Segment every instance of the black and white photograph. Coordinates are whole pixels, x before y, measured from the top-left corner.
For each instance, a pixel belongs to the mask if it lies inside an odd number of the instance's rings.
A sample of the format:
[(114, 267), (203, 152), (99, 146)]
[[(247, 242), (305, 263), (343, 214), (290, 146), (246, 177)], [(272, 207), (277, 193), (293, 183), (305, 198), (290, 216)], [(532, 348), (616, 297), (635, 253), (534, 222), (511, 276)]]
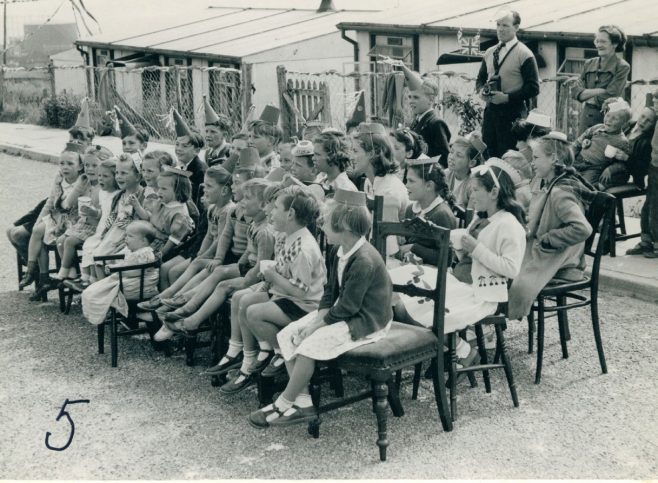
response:
[(0, 85), (0, 315), (0, 481), (41, 480), (658, 480), (658, 3), (649, 0), (2, 0)]

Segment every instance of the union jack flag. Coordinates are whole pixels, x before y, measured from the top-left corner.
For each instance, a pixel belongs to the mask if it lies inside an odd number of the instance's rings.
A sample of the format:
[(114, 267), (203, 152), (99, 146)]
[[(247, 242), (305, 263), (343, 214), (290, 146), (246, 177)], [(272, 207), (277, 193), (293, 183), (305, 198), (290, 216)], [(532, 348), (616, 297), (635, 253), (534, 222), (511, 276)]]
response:
[(472, 55), (477, 55), (480, 51), (480, 35), (479, 33), (472, 37), (464, 37), (460, 28), (457, 34), (460, 51), (461, 54)]

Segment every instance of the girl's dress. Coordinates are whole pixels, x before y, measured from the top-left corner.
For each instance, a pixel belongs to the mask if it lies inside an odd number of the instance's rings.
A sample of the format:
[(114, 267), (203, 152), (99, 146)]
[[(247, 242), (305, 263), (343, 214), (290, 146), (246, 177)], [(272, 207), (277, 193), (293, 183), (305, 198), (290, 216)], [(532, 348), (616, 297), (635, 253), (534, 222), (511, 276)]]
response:
[(118, 190), (111, 192), (100, 190), (98, 194), (98, 203), (101, 215), (96, 227), (94, 234), (85, 240), (82, 249), (81, 267), (87, 267), (94, 264), (93, 253), (101, 241), (101, 236), (105, 229), (107, 221), (112, 209), (112, 204), (115, 197), (119, 192)]
[[(125, 191), (121, 191), (113, 200), (112, 209), (106, 223), (106, 228), (101, 236), (101, 241), (92, 254), (95, 256), (112, 255), (118, 253), (125, 248), (125, 230), (128, 224), (135, 219), (134, 207), (128, 201), (128, 196)], [(143, 198), (144, 188), (140, 186), (135, 193), (142, 205), (145, 198)]]
[[(95, 233), (98, 225), (99, 220), (80, 215), (74, 225), (66, 230), (65, 235), (69, 237), (74, 237), (80, 240), (84, 241)], [(90, 185), (86, 191), (80, 195), (91, 198), (92, 206), (96, 209), (100, 208), (99, 198), (100, 188), (98, 185)]]
[[(123, 292), (119, 292), (119, 275), (114, 273), (107, 277), (92, 284), (82, 292), (82, 308), (84, 316), (90, 323), (97, 325), (102, 324), (110, 307), (114, 307), (121, 315), (128, 316), (127, 300), (136, 300), (139, 296), (141, 270), (137, 269), (122, 273), (123, 285)], [(126, 248), (124, 251), (126, 255), (123, 261), (115, 266), (125, 266), (155, 262), (155, 256), (151, 247), (145, 247), (132, 252)], [(158, 293), (159, 272), (157, 268), (150, 268), (145, 271), (143, 299), (149, 299)]]
[(156, 239), (152, 242), (151, 246), (155, 252), (161, 251), (169, 239), (177, 245), (181, 243), (194, 227), (194, 224), (189, 214), (186, 204), (177, 201), (173, 201), (166, 204), (160, 202), (158, 206), (151, 212), (151, 216), (149, 220), (155, 228), (157, 232)]
[(51, 192), (38, 218), (43, 221), (45, 225), (45, 231), (43, 241), (46, 244), (51, 244), (70, 227), (77, 218), (77, 195), (75, 192), (75, 187), (76, 183), (69, 183), (58, 175), (51, 190)]
[(584, 243), (593, 230), (585, 215), (585, 205), (595, 194), (578, 179), (571, 175), (564, 173), (557, 177), (533, 196), (528, 215), (528, 227), (527, 244), (521, 272), (511, 286), (508, 314), (511, 319), (519, 319), (529, 314), (531, 306), (537, 295), (552, 279), (557, 278), (567, 281), (582, 281), (585, 267), (584, 252)]
[(319, 309), (331, 307), (324, 320), (329, 324), (318, 329), (300, 343), (296, 343), (300, 332), (317, 318), (318, 310), (313, 311), (282, 329), (277, 336), (282, 356), (288, 361), (300, 354), (315, 360), (331, 360), (348, 351), (384, 338), (387, 334), (392, 320), (391, 300), (392, 286), (383, 261), (376, 249), (362, 237), (349, 252), (343, 254), (342, 247), (334, 248), (330, 261), (329, 278)]
[[(488, 223), (478, 233), (476, 247), (471, 254), (472, 261), (471, 270), (473, 284), (462, 283), (451, 274), (447, 274), (446, 285), (444, 332), (449, 333), (463, 329), (484, 318), (495, 313), (499, 303), (508, 301), (507, 281), (518, 275), (526, 244), (524, 228), (510, 212), (500, 210), (487, 219)], [(433, 289), (436, 283), (437, 271), (436, 267), (425, 265), (420, 266), (407, 264), (389, 271), (394, 283), (403, 285), (411, 282), (428, 289)], [(433, 322), (434, 304), (432, 300), (400, 294), (400, 299), (404, 304), (409, 316), (425, 327), (432, 327)], [(477, 216), (472, 223), (483, 224)], [(461, 251), (457, 249), (457, 255), (463, 255)]]

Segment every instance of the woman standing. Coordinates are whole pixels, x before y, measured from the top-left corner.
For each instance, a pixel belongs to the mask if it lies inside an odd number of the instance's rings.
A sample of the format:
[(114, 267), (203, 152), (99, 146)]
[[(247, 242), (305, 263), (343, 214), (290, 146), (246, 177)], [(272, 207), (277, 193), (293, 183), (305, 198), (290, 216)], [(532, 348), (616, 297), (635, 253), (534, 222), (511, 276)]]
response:
[(589, 127), (603, 122), (602, 103), (610, 97), (621, 97), (630, 71), (630, 65), (616, 54), (625, 50), (626, 36), (620, 28), (614, 25), (604, 25), (599, 28), (594, 41), (598, 56), (587, 60), (580, 77), (570, 79), (566, 82), (573, 87), (571, 93), (573, 98), (583, 103), (579, 126), (579, 135)]

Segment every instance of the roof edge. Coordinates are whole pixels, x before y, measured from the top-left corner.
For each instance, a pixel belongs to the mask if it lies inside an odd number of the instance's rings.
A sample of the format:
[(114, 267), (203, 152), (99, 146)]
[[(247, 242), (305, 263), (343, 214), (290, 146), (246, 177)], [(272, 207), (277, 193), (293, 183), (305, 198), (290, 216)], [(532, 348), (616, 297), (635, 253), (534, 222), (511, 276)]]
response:
[[(335, 26), (340, 30), (364, 31), (378, 33), (415, 34), (432, 34), (451, 33), (461, 31), (465, 34), (474, 34), (478, 33), (495, 35), (496, 31), (492, 29), (464, 28), (456, 27), (421, 25), (413, 26), (409, 25), (391, 24), (378, 24), (358, 22), (341, 22)], [(573, 33), (546, 31), (536, 31), (519, 29), (519, 37), (526, 39), (549, 40), (555, 40), (567, 38), (575, 40), (591, 40), (595, 37), (593, 33)], [(658, 47), (658, 36), (654, 36), (647, 34), (641, 35), (627, 35), (634, 46), (643, 46)]]
[(188, 51), (182, 51), (144, 47), (139, 47), (127, 45), (107, 43), (81, 40), (77, 40), (73, 43), (78, 46), (85, 47), (134, 51), (162, 55), (175, 57), (179, 57), (183, 56), (206, 59), (219, 62), (232, 63), (241, 63), (243, 58), (229, 55), (217, 55), (204, 53), (200, 53)]

